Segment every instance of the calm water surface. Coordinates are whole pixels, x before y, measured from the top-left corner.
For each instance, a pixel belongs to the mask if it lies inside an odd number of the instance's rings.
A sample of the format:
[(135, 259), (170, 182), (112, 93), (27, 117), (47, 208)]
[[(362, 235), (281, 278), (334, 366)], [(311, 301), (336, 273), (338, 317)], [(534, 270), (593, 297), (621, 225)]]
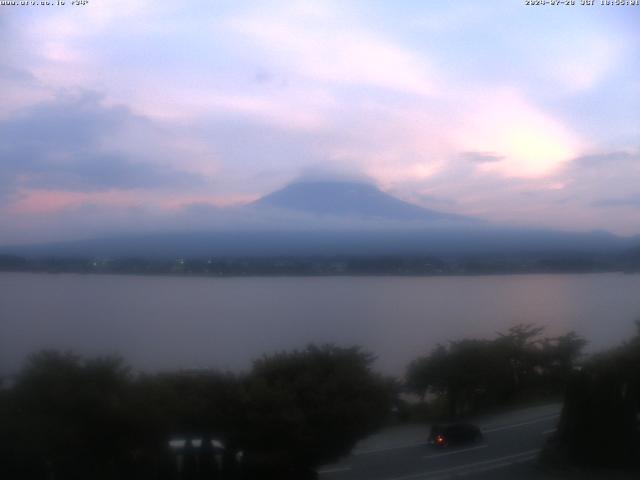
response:
[(533, 322), (546, 326), (550, 335), (574, 329), (589, 340), (592, 351), (614, 345), (634, 333), (633, 320), (640, 318), (640, 275), (606, 274), (578, 275), (525, 275), (450, 277), (213, 278), (27, 274), (4, 273), (0, 275), (0, 373), (14, 372), (28, 354), (42, 348), (68, 348), (84, 354), (118, 353), (137, 368), (145, 370), (211, 367), (236, 370), (248, 368), (252, 359), (277, 350), (301, 347), (310, 342), (361, 345), (378, 356), (377, 367), (385, 373), (400, 374), (411, 359), (427, 351), (437, 343), (468, 336), (488, 337), (518, 322)]

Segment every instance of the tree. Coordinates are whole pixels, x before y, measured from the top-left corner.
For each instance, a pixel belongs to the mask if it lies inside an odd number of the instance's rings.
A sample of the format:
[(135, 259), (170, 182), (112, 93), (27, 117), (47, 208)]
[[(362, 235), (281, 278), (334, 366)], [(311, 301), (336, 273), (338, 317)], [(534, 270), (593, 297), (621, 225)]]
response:
[(356, 441), (380, 426), (390, 412), (394, 396), (392, 383), (372, 372), (371, 367), (374, 357), (355, 348), (344, 348), (328, 345), (320, 347), (312, 345), (303, 350), (266, 356), (255, 362), (246, 384), (248, 400), (242, 442), (247, 447), (248, 463), (253, 457), (255, 469), (269, 458), (272, 463), (269, 467), (274, 478), (312, 478), (314, 468), (348, 453)]
[[(303, 479), (314, 475), (314, 467), (349, 452), (355, 442), (381, 424), (389, 412), (394, 396), (394, 384), (371, 371), (373, 357), (356, 348), (320, 347), (310, 346), (304, 350), (262, 357), (248, 374), (234, 375), (212, 371), (180, 372), (133, 376), (120, 359), (112, 358), (83, 359), (75, 354), (45, 351), (31, 357), (17, 377), (13, 387), (0, 393), (0, 477), (26, 479), (132, 479), (136, 480), (170, 478), (176, 466), (168, 450), (168, 440), (173, 437), (201, 438), (203, 446), (212, 446), (207, 440), (220, 439), (226, 447), (225, 478), (237, 478), (235, 453), (245, 451), (244, 478)], [(213, 448), (207, 454), (201, 451), (190, 457), (195, 471), (212, 479), (216, 472)]]
[[(165, 474), (175, 468), (174, 459), (168, 452), (168, 441), (173, 437), (192, 438), (201, 438), (204, 446), (209, 446), (211, 440), (222, 440), (230, 449), (234, 449), (233, 438), (237, 431), (243, 407), (243, 398), (242, 385), (237, 375), (211, 370), (202, 371), (182, 371), (139, 376), (132, 384), (129, 400), (129, 410), (136, 421), (136, 461), (133, 466), (136, 480), (146, 478), (157, 478), (157, 469)], [(208, 470), (213, 470), (213, 452), (209, 451), (202, 459), (200, 469), (203, 474)]]
[(520, 398), (546, 393), (550, 388), (554, 391), (561, 391), (567, 374), (580, 354), (586, 342), (573, 332), (560, 337), (549, 339), (540, 338), (544, 328), (522, 323), (513, 327), (493, 340), (466, 339), (449, 342), (447, 346), (437, 345), (429, 355), (418, 358), (407, 367), (406, 386), (424, 399), (428, 392), (447, 400), (449, 417), (456, 417), (494, 406), (513, 402)]
[(542, 343), (541, 358), (541, 364), (544, 369), (545, 377), (545, 381), (549, 387), (557, 391), (561, 389), (567, 382), (574, 368), (582, 357), (583, 348), (588, 344), (586, 340), (573, 331), (555, 338), (545, 338)]
[(115, 469), (125, 462), (131, 447), (125, 404), (129, 380), (129, 371), (118, 358), (101, 358), (85, 362), (74, 354), (45, 351), (31, 357), (18, 377), (11, 393), (5, 413), (8, 418), (8, 432), (10, 448), (15, 455), (5, 467), (10, 471), (20, 472), (20, 478), (110, 478), (116, 474)]
[(629, 467), (640, 467), (640, 434), (638, 420), (640, 409), (640, 322), (636, 322), (637, 332), (633, 338), (621, 346), (596, 355), (589, 359), (579, 371), (572, 372), (566, 393), (557, 433), (546, 448), (546, 456), (557, 461), (586, 466)]
[(505, 384), (509, 378), (509, 364), (495, 342), (484, 340), (467, 339), (448, 343), (448, 347), (438, 345), (430, 355), (416, 360), (409, 366), (407, 374), (407, 384), (410, 389), (424, 398), (426, 392), (430, 392), (447, 399), (449, 417), (456, 417), (473, 411), (486, 404), (494, 403), (502, 394)]
[(519, 324), (510, 328), (506, 334), (498, 333), (499, 337), (496, 341), (499, 347), (503, 349), (511, 370), (511, 394), (514, 395), (519, 390), (524, 390), (535, 375), (535, 367), (540, 365), (540, 346), (543, 340), (539, 337), (545, 327), (538, 327), (532, 324)]
[(428, 356), (420, 357), (409, 364), (405, 378), (405, 384), (408, 390), (420, 396), (423, 401), (428, 393), (432, 392), (444, 395), (447, 390), (447, 379), (449, 375), (447, 366), (449, 362), (449, 352), (445, 346), (438, 344)]

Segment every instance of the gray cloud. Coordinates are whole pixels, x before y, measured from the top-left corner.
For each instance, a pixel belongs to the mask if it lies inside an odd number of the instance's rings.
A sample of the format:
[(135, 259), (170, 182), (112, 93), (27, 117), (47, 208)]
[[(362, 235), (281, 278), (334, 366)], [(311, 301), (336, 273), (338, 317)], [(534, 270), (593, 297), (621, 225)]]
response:
[(632, 161), (638, 161), (639, 159), (638, 155), (633, 155), (627, 152), (619, 151), (615, 151), (613, 152), (609, 152), (582, 156), (573, 160), (572, 165), (574, 167), (580, 168), (589, 167), (604, 167), (615, 166)]
[(13, 67), (9, 65), (0, 64), (0, 78), (12, 81), (25, 82), (33, 83), (35, 81), (35, 77), (31, 73), (26, 70)]
[[(454, 206), (459, 203), (456, 199), (421, 193), (414, 195), (420, 205), (432, 205)], [(400, 195), (400, 191), (395, 194)]]
[(123, 156), (109, 155), (85, 155), (81, 160), (65, 163), (61, 165), (45, 165), (36, 172), (31, 173), (26, 183), (28, 186), (47, 189), (58, 189), (87, 192), (108, 190), (113, 188), (120, 189), (129, 189), (140, 188), (147, 189), (169, 187), (188, 187), (202, 184), (203, 180), (199, 176), (165, 167), (133, 162)]
[(273, 79), (274, 78), (272, 74), (268, 71), (264, 69), (260, 69), (255, 72), (255, 73), (253, 78), (255, 82), (256, 83), (261, 84), (265, 84), (270, 83)]
[[(0, 180), (0, 195), (16, 189), (20, 186), (90, 192), (117, 189), (183, 187), (203, 184), (204, 179), (199, 176), (155, 163), (153, 158), (142, 158), (127, 151), (122, 139), (127, 132), (136, 129), (153, 130), (153, 125), (147, 120), (132, 114), (126, 107), (113, 107), (103, 106), (100, 95), (90, 92), (72, 96), (61, 96), (54, 101), (37, 105), (19, 112), (0, 123), (0, 159), (3, 171)], [(143, 137), (140, 141), (149, 140)]]
[(489, 163), (501, 161), (504, 157), (491, 152), (479, 152), (471, 151), (461, 153), (460, 156), (467, 161), (474, 163)]
[(592, 206), (599, 207), (609, 208), (610, 207), (640, 207), (640, 194), (628, 196), (613, 198), (604, 198), (596, 201), (592, 203)]

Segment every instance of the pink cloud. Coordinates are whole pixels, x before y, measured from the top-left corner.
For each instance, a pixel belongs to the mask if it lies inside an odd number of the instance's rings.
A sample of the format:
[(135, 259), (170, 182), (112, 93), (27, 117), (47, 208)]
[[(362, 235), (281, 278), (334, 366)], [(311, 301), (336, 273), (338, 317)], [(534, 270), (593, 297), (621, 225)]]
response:
[(82, 192), (57, 191), (47, 190), (28, 190), (18, 193), (16, 201), (8, 205), (6, 209), (7, 213), (14, 215), (27, 215), (53, 213), (88, 204), (96, 204), (121, 207), (134, 205), (139, 203), (140, 199), (138, 195), (134, 192), (111, 191), (86, 193)]

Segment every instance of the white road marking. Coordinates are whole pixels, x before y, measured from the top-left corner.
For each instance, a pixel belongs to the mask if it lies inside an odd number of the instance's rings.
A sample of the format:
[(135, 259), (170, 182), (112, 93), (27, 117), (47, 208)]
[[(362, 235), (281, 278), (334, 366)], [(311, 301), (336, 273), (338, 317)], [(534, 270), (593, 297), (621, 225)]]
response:
[(539, 453), (540, 449), (535, 449), (519, 453), (458, 466), (434, 471), (429, 471), (397, 477), (390, 478), (385, 480), (409, 480), (430, 479), (434, 480), (447, 477), (453, 474), (460, 476), (500, 468), (507, 466), (532, 460)]
[(516, 424), (506, 425), (489, 429), (483, 429), (482, 432), (487, 433), (510, 429), (533, 424), (538, 423), (545, 421), (550, 420), (556, 417), (559, 417), (559, 414), (557, 414), (530, 421), (518, 423)]
[[(556, 413), (552, 413), (533, 417), (526, 419), (522, 419), (519, 423), (527, 422), (532, 421), (543, 421), (541, 420), (557, 417), (560, 415), (560, 411)], [(506, 424), (502, 423), (491, 423), (487, 424), (481, 425), (481, 429), (488, 429), (500, 427)]]
[(429, 480), (444, 480), (451, 477), (453, 474), (457, 478), (498, 469), (521, 463), (524, 463), (535, 459), (539, 452), (539, 450), (531, 450), (533, 451), (526, 452), (518, 456), (501, 457), (503, 460), (497, 459), (485, 465), (481, 465), (480, 462), (464, 466), (460, 466), (457, 470), (451, 469), (453, 471), (445, 471), (439, 476), (434, 477), (428, 476)]
[(556, 432), (558, 430), (555, 428), (547, 430), (546, 430), (542, 432), (542, 435), (548, 435)]
[(467, 448), (454, 450), (449, 452), (432, 455), (426, 455), (421, 458), (425, 458), (423, 459), (437, 458), (470, 451), (475, 450), (486, 448), (488, 447), (488, 444), (483, 444), (481, 445)]
[(337, 473), (349, 471), (351, 470), (351, 466), (344, 466), (346, 467), (341, 467), (331, 468), (320, 470), (317, 472), (319, 475)]

